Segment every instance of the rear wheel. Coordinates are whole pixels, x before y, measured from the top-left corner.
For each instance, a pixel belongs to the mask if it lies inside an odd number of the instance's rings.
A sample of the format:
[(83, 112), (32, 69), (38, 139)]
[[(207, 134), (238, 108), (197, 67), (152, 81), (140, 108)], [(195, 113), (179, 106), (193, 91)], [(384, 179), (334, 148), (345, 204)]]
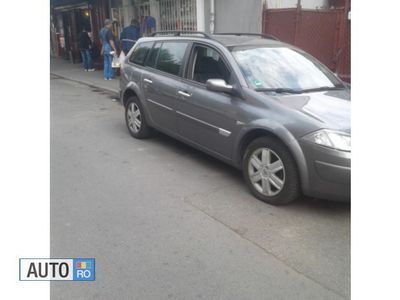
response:
[(297, 169), (295, 162), (287, 148), (277, 139), (270, 137), (261, 137), (250, 143), (246, 151), (243, 162), (243, 172), (246, 183), (253, 194), (259, 199), (270, 204), (277, 205), (286, 204), (295, 200), (300, 196), (300, 184)]
[(131, 135), (136, 138), (141, 139), (149, 137), (151, 133), (151, 129), (147, 124), (143, 109), (139, 100), (135, 97), (130, 97), (127, 101), (125, 109), (125, 116), (126, 124)]

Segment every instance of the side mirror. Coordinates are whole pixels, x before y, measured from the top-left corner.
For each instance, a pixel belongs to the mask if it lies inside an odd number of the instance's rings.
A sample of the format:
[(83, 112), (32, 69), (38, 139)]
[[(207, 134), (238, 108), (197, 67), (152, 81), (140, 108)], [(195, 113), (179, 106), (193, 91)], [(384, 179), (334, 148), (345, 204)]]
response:
[(232, 85), (228, 85), (225, 80), (221, 79), (208, 79), (206, 82), (206, 88), (211, 91), (220, 92), (231, 93), (235, 90), (234, 89)]

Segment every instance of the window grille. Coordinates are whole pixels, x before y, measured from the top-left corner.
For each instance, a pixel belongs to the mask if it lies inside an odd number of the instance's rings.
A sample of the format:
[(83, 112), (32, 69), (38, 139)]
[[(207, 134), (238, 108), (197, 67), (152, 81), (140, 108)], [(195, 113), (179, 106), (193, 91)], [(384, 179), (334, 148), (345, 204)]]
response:
[(197, 30), (197, 19), (196, 4), (196, 0), (160, 0), (160, 23), (159, 30)]

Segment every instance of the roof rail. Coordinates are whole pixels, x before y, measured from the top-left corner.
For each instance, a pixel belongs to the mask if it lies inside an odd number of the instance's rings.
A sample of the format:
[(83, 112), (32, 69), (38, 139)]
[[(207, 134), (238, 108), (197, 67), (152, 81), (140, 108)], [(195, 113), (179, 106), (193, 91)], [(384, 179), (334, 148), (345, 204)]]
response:
[(260, 36), (260, 37), (274, 40), (278, 41), (280, 40), (276, 37), (270, 34), (266, 34), (250, 33), (214, 33), (214, 35), (227, 35), (244, 36)]
[(158, 35), (165, 35), (172, 34), (175, 36), (180, 36), (183, 34), (198, 34), (203, 35), (204, 38), (208, 38), (211, 39), (211, 36), (208, 34), (204, 32), (199, 31), (181, 30), (167, 30), (165, 31), (157, 31), (151, 34), (152, 37), (154, 37)]

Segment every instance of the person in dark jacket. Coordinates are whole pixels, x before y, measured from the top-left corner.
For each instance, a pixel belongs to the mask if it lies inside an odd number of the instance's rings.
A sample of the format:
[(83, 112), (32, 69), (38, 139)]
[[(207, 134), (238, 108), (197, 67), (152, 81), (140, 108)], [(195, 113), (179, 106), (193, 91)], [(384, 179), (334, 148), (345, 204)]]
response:
[(140, 27), (139, 23), (136, 19), (132, 19), (130, 25), (124, 28), (120, 35), (120, 39), (122, 46), (122, 51), (123, 51), (126, 56), (130, 50), (134, 45), (136, 41), (140, 38)]
[(92, 42), (85, 28), (84, 27), (82, 31), (79, 35), (79, 48), (81, 53), (83, 65), (85, 71), (91, 71), (89, 72), (95, 71), (95, 70), (92, 65), (92, 60), (90, 52), (90, 50), (92, 47)]

